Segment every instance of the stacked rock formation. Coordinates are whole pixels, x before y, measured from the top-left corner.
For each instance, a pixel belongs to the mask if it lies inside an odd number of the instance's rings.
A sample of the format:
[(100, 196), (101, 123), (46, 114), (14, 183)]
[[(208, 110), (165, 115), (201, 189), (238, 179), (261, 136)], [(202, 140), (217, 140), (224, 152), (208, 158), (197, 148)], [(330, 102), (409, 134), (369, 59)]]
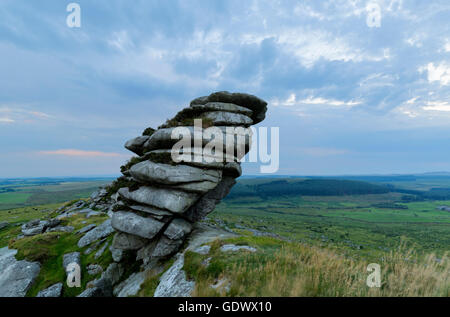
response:
[[(169, 256), (176, 253), (192, 230), (194, 223), (213, 211), (215, 207), (229, 192), (235, 181), (242, 174), (240, 160), (250, 149), (250, 139), (246, 133), (241, 139), (239, 134), (246, 130), (233, 129), (231, 133), (229, 127), (238, 127), (247, 128), (264, 120), (268, 103), (254, 96), (240, 93), (219, 92), (194, 100), (174, 117), (156, 130), (149, 128), (144, 131), (143, 135), (128, 141), (124, 147), (138, 155), (130, 160), (121, 170), (124, 175), (115, 181), (109, 190), (116, 202), (113, 209), (112, 226), (117, 232), (112, 245), (115, 249), (137, 251), (137, 260), (147, 261)], [(235, 141), (233, 148), (229, 149), (229, 143), (223, 144), (223, 160), (217, 160), (217, 150), (214, 154), (214, 161), (203, 156), (200, 160), (194, 158), (195, 153), (201, 153), (205, 145), (212, 140), (204, 139), (196, 143), (192, 136), (193, 147), (189, 150), (184, 149), (181, 158), (175, 162), (172, 155), (174, 144), (180, 140), (171, 138), (175, 128), (185, 127), (187, 131), (194, 131), (194, 119), (202, 119), (202, 131), (215, 126), (223, 132), (224, 140), (228, 138)], [(245, 142), (244, 151), (238, 149), (239, 143), (238, 139)]]

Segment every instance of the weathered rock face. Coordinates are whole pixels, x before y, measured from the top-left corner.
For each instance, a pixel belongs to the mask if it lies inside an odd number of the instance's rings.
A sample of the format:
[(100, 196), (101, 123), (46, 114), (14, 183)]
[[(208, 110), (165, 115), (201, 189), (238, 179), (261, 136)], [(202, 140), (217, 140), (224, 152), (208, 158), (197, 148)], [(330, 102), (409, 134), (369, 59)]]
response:
[[(251, 142), (250, 125), (263, 121), (268, 103), (254, 96), (240, 93), (218, 92), (194, 100), (174, 117), (155, 130), (147, 128), (142, 135), (126, 142), (125, 147), (137, 155), (121, 168), (123, 176), (116, 180), (108, 190), (116, 202), (112, 209), (113, 213), (110, 224), (116, 232), (112, 249), (136, 253), (136, 258), (146, 263), (175, 254), (192, 231), (193, 223), (203, 218), (214, 210), (215, 206), (227, 195), (242, 171), (239, 160), (249, 151)], [(88, 236), (96, 236), (108, 231), (109, 222), (94, 229), (87, 228), (88, 233), (78, 245), (87, 245), (91, 242)], [(201, 126), (195, 126), (201, 119)]]
[(15, 258), (16, 250), (11, 250), (5, 247), (5, 248), (0, 249), (0, 297), (24, 297), (38, 275), (40, 271), (40, 264), (36, 262), (18, 261)]

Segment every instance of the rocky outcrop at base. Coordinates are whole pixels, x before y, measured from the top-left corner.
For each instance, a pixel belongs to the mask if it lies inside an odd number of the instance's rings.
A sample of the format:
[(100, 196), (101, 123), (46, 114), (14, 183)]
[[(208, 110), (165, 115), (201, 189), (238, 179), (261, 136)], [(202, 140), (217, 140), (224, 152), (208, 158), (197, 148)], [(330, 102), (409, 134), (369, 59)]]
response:
[[(142, 135), (126, 142), (125, 147), (137, 155), (121, 168), (123, 175), (102, 193), (102, 197), (110, 195), (116, 203), (111, 207), (112, 213), (111, 225), (117, 233), (114, 238), (112, 248), (124, 252), (133, 252), (138, 260), (142, 260), (144, 264), (173, 255), (179, 250), (191, 232), (194, 223), (208, 215), (229, 192), (242, 172), (239, 160), (250, 150), (251, 138), (250, 126), (264, 120), (268, 103), (254, 96), (240, 93), (219, 92), (193, 100), (190, 105), (157, 129), (147, 128)], [(95, 228), (85, 236), (85, 240), (99, 230)], [(86, 245), (88, 241), (80, 240), (79, 247)]]
[(22, 260), (18, 262), (15, 258), (16, 250), (11, 250), (6, 247), (1, 249), (0, 250), (0, 297), (24, 297), (38, 275), (40, 271), (40, 264), (36, 262), (29, 262)]

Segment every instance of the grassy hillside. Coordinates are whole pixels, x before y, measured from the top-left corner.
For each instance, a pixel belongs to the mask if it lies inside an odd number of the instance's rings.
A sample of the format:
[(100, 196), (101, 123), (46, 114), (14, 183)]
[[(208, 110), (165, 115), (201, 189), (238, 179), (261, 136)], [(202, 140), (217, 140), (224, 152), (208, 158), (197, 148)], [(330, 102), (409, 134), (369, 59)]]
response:
[[(390, 251), (379, 263), (381, 267), (381, 288), (369, 288), (366, 283), (368, 275), (367, 266), (370, 262), (359, 259), (354, 259), (343, 256), (330, 249), (279, 240), (275, 238), (245, 235), (238, 238), (213, 242), (210, 254), (202, 255), (188, 251), (186, 255), (184, 268), (190, 278), (196, 280), (195, 296), (328, 296), (332, 297), (351, 296), (450, 296), (449, 265), (448, 258), (438, 263), (433, 255), (423, 258), (417, 256), (412, 252), (402, 248)], [(230, 253), (220, 252), (220, 246), (226, 243), (252, 246), (258, 250), (254, 253), (242, 251)], [(205, 261), (210, 263), (205, 267)]]
[[(205, 221), (238, 232), (242, 237), (212, 243), (212, 252), (208, 255), (186, 252), (185, 269), (189, 277), (196, 281), (195, 295), (200, 296), (437, 296), (449, 296), (449, 262), (446, 253), (450, 244), (450, 212), (437, 209), (438, 205), (450, 206), (450, 199), (438, 200), (422, 196), (418, 199), (404, 199), (418, 195), (410, 192), (418, 189), (401, 189), (384, 182), (366, 182), (362, 180), (352, 180), (288, 178), (277, 179), (263, 178), (254, 179), (242, 178), (233, 190), (233, 194), (226, 198)], [(33, 296), (40, 290), (64, 278), (61, 263), (63, 254), (75, 250), (79, 235), (74, 233), (50, 234), (15, 240), (20, 233), (20, 224), (33, 219), (50, 217), (61, 204), (55, 203), (36, 206), (29, 198), (35, 194), (34, 202), (61, 199), (67, 194), (70, 199), (89, 195), (102, 181), (87, 182), (45, 182), (40, 185), (33, 182), (3, 184), (14, 191), (3, 191), (3, 209), (8, 204), (17, 205), (16, 196), (30, 194), (25, 200), (30, 206), (0, 210), (0, 222), (9, 222), (9, 226), (0, 230), (0, 247), (9, 246), (19, 251), (17, 257), (21, 259), (38, 260), (42, 263), (42, 270), (28, 296)], [(382, 288), (369, 289), (366, 285), (367, 263), (379, 263), (382, 268)], [(223, 253), (218, 250), (225, 243), (254, 246), (258, 252)], [(159, 274), (149, 276), (140, 292), (139, 296), (151, 296), (158, 283)], [(92, 255), (83, 255), (82, 264), (98, 263), (105, 267), (111, 260), (110, 251), (100, 258), (93, 260)], [(64, 223), (78, 229), (87, 224), (86, 219), (75, 216)], [(75, 296), (81, 290), (65, 289), (64, 296)], [(89, 218), (88, 222), (98, 223), (105, 220), (105, 216)], [(86, 285), (91, 277), (84, 273), (82, 284)], [(440, 188), (430, 187), (420, 191), (425, 193)], [(449, 184), (442, 183), (444, 190)], [(404, 182), (412, 182), (409, 177)]]

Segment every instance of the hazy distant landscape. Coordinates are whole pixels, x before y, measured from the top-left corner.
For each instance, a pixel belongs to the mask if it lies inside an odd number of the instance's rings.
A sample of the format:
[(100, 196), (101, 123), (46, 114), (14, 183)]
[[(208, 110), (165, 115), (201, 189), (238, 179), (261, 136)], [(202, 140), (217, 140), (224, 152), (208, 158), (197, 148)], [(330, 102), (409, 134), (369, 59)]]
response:
[[(237, 231), (255, 230), (256, 234), (261, 233), (268, 234), (285, 239), (336, 248), (351, 254), (368, 258), (377, 258), (381, 254), (392, 250), (402, 243), (406, 243), (410, 247), (420, 252), (443, 254), (450, 244), (450, 211), (437, 209), (441, 206), (450, 206), (450, 175), (442, 173), (432, 173), (416, 175), (322, 177), (242, 177), (226, 199), (220, 204), (207, 220)], [(62, 203), (82, 198), (86, 198), (99, 187), (110, 183), (114, 178), (41, 178), (37, 179), (0, 179), (0, 221), (15, 223), (33, 219), (36, 215), (36, 210), (46, 210), (46, 205), (50, 209)]]
[(61, 203), (80, 198), (87, 197), (99, 187), (110, 183), (115, 178), (34, 178), (30, 179), (0, 179), (0, 210), (11, 209), (22, 207), (48, 204)]

